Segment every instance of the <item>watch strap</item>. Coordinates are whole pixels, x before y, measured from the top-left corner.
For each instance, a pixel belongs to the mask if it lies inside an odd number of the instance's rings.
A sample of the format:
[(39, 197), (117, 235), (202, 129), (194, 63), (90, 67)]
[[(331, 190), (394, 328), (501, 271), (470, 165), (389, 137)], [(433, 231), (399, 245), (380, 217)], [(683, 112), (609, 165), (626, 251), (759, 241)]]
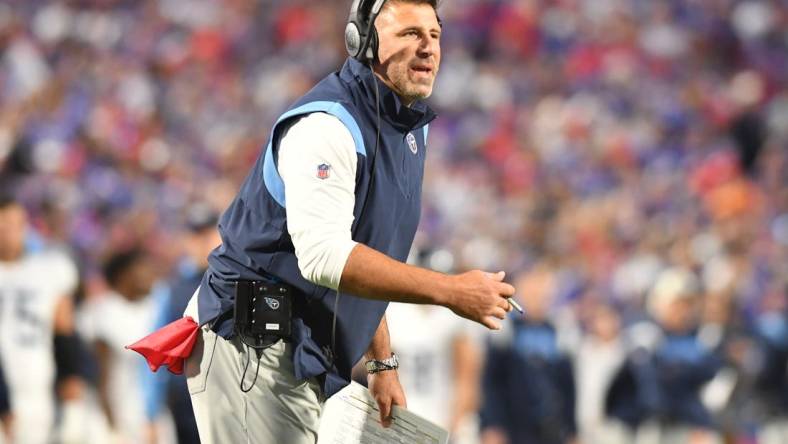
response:
[(388, 370), (396, 370), (399, 366), (398, 358), (393, 352), (391, 357), (386, 359), (380, 360), (372, 360), (366, 361), (365, 366), (368, 373), (372, 374)]

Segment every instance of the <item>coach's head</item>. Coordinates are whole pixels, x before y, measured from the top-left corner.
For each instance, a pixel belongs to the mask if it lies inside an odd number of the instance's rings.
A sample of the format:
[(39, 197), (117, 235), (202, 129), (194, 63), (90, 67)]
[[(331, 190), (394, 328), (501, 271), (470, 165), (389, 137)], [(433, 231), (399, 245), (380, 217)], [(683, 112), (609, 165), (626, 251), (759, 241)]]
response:
[[(440, 48), (441, 25), (437, 15), (437, 0), (391, 0), (385, 1), (377, 16), (372, 12), (363, 8), (374, 8), (373, 1), (356, 0), (354, 7), (362, 8), (358, 13), (361, 32), (365, 34), (365, 19), (372, 18), (377, 35), (371, 35), (369, 46), (371, 58), (367, 57), (373, 72), (409, 106), (415, 101), (427, 97), (431, 94), (435, 78), (439, 68), (441, 55)], [(360, 43), (363, 49), (365, 35), (361, 35)], [(377, 43), (377, 52), (373, 51)]]

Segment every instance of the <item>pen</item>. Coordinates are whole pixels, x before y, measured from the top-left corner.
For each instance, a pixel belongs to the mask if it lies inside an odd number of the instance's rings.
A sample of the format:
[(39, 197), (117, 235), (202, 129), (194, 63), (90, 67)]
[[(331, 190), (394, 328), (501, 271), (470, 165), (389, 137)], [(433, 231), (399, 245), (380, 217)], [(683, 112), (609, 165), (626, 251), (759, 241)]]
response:
[(512, 298), (510, 296), (507, 300), (511, 306), (521, 313), (522, 315), (524, 312), (523, 308)]

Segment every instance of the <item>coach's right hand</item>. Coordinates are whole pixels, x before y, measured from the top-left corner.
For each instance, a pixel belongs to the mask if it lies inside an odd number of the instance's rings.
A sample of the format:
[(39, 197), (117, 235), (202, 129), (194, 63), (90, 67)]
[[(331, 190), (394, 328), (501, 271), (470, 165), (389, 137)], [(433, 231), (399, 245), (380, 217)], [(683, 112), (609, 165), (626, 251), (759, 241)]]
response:
[(502, 320), (512, 308), (506, 299), (515, 293), (515, 287), (503, 281), (506, 272), (490, 273), (478, 270), (474, 270), (457, 275), (452, 276), (453, 291), (448, 295), (443, 305), (450, 309), (458, 315), (481, 324), (492, 330), (500, 330), (501, 324), (495, 318)]
[(490, 329), (497, 330), (501, 328), (501, 324), (494, 318), (503, 319), (511, 308), (507, 298), (513, 295), (515, 291), (513, 286), (503, 281), (505, 272), (491, 273), (475, 270), (457, 275), (450, 275), (411, 265), (393, 259), (363, 244), (356, 244), (348, 257), (344, 267), (339, 285), (339, 291), (370, 299), (397, 302), (439, 305), (447, 307), (460, 316), (479, 323)]

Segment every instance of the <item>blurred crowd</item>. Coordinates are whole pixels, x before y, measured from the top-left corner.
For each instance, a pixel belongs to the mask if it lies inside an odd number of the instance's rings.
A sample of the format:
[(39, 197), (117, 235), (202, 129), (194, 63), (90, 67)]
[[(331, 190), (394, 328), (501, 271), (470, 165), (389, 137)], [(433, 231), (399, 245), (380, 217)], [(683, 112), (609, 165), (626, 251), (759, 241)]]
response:
[[(477, 351), (463, 354), (463, 376), (478, 380), (476, 393), (463, 393), (462, 407), (477, 420), (463, 439), (487, 443), (788, 443), (788, 4), (783, 0), (444, 0), (440, 5), (443, 60), (431, 103), (440, 116), (430, 127), (422, 217), (412, 261), (440, 271), (506, 270), (526, 310), (498, 335), (460, 329)], [(141, 358), (116, 349), (128, 338), (112, 334), (175, 319), (195, 287), (205, 253), (218, 241), (211, 226), (235, 194), (280, 112), (345, 59), (342, 35), (350, 0), (6, 0), (0, 4), (0, 190), (14, 194), (30, 213), (26, 249), (61, 248), (78, 266), (75, 323), (86, 347), (84, 377), (105, 414), (113, 415), (106, 362), (128, 360), (128, 374)], [(160, 412), (161, 398), (145, 395), (148, 419)], [(127, 328), (106, 320), (121, 313), (141, 321)], [(139, 385), (159, 386), (164, 382), (140, 377)], [(151, 436), (146, 429), (128, 442), (141, 442)], [(128, 301), (147, 300), (145, 309)], [(115, 384), (129, 390), (128, 378)]]

